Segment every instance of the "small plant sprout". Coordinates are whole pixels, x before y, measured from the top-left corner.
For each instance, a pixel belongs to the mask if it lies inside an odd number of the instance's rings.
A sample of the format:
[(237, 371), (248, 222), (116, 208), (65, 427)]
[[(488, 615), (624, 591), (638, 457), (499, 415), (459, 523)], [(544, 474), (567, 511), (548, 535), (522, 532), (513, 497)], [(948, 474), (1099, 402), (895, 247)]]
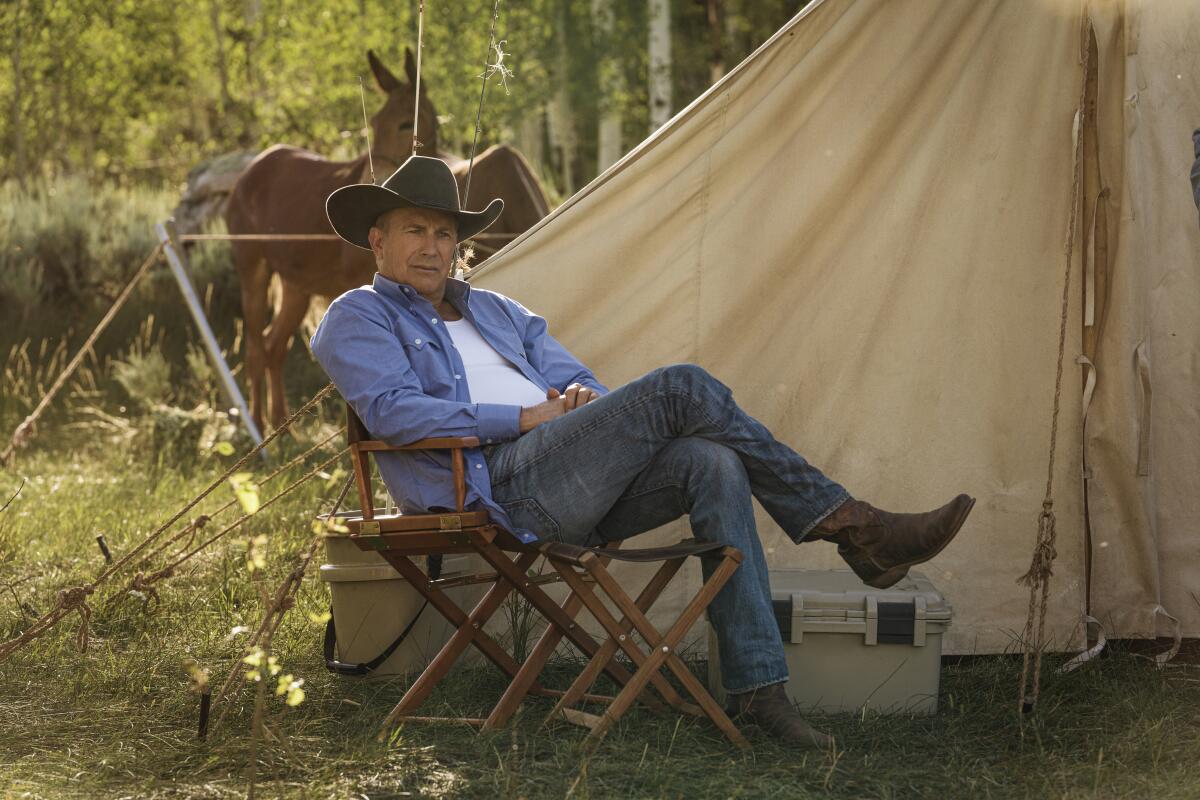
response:
[(208, 691), (209, 677), (209, 671), (199, 665), (196, 660), (189, 658), (183, 661), (182, 665), (189, 678), (189, 690), (198, 694), (203, 694)]
[(259, 493), (259, 488), (253, 481), (253, 474), (248, 472), (239, 472), (229, 477), (229, 481), (234, 491), (236, 497), (244, 512), (249, 515), (256, 513), (260, 506)]
[(322, 613), (317, 613), (309, 612), (308, 617), (311, 622), (318, 626), (325, 625), (330, 620), (332, 615), (328, 610)]
[(258, 683), (265, 678), (277, 676), (281, 670), (275, 657), (267, 655), (262, 647), (254, 647), (242, 661), (250, 667), (245, 674), (247, 680)]
[(325, 519), (314, 519), (312, 525), (312, 530), (314, 534), (330, 533), (347, 534), (350, 532), (348, 527), (335, 518), (330, 517)]
[(252, 573), (258, 570), (264, 569), (267, 565), (266, 555), (267, 553), (268, 536), (264, 534), (261, 534), (248, 538), (247, 545), (246, 561), (248, 570)]
[(296, 679), (291, 673), (279, 676), (275, 693), (278, 696), (285, 696), (285, 701), (288, 706), (293, 707), (300, 705), (305, 700), (305, 691), (301, 688), (304, 682), (303, 678)]
[(233, 444), (227, 441), (219, 441), (213, 445), (212, 450), (218, 455), (227, 457), (232, 455), (236, 452)]

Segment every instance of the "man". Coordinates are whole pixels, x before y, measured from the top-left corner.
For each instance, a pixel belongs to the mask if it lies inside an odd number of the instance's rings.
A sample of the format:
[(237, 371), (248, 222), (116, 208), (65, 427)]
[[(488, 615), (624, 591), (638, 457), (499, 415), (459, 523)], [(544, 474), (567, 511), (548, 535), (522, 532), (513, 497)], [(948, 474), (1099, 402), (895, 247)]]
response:
[[(459, 211), (457, 188), (449, 168), (437, 159), (413, 156), (382, 185), (345, 186), (328, 197), (327, 210), (332, 226), (347, 242), (373, 250), (379, 270), (372, 283), (336, 298), (312, 339), (312, 351), (374, 437), (399, 445), (427, 437), (478, 436), (483, 446), (466, 454), (469, 505), (489, 510), (494, 520), (528, 543), (541, 538), (594, 546), (639, 534), (687, 513), (696, 538), (738, 547), (745, 560), (709, 607), (735, 718), (798, 746), (826, 746), (829, 737), (810, 728), (783, 692), (788, 675), (780, 634), (773, 613), (766, 561), (754, 523), (752, 496), (794, 541), (830, 540), (865, 583), (886, 588), (901, 579), (911, 565), (933, 558), (959, 530), (975, 500), (963, 495), (927, 514), (891, 514), (855, 499), (738, 407), (729, 389), (699, 367), (681, 364), (661, 368), (611, 392), (547, 332), (546, 322), (513, 300), (450, 278), (456, 244), (486, 228), (499, 215), (503, 202), (495, 200), (482, 212)], [(380, 473), (405, 512), (455, 506), (448, 460), (432, 453), (379, 454)]]

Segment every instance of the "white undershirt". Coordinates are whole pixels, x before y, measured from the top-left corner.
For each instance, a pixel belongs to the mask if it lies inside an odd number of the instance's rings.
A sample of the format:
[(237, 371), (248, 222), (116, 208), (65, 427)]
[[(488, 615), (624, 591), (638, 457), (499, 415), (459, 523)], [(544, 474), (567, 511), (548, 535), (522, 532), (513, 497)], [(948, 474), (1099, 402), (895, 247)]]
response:
[(447, 321), (446, 326), (463, 362), (472, 402), (514, 405), (527, 407), (546, 401), (546, 394), (498, 353), (479, 333), (472, 323), (465, 318), (457, 321)]

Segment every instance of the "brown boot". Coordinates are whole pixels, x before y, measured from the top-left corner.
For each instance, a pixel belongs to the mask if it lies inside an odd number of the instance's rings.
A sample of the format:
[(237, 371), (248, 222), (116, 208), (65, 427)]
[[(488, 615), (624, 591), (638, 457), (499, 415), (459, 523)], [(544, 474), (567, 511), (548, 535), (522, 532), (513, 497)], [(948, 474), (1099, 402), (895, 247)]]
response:
[(845, 502), (814, 529), (815, 537), (836, 542), (841, 556), (865, 584), (880, 589), (888, 588), (903, 578), (911, 566), (928, 561), (944, 549), (962, 526), (975, 503), (974, 498), (961, 494), (941, 508), (923, 513), (890, 513), (853, 498)]
[(833, 742), (831, 737), (813, 728), (796, 710), (785, 691), (784, 684), (779, 683), (766, 686), (746, 693), (730, 695), (730, 707), (726, 710), (732, 720), (740, 726), (755, 725), (765, 732), (787, 744), (802, 748), (825, 749)]

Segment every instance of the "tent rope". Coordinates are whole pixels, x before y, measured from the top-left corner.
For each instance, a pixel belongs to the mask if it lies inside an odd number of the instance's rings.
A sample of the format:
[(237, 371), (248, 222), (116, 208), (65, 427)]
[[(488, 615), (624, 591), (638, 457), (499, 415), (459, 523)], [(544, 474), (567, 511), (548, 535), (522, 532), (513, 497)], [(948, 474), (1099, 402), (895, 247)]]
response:
[(1083, 122), (1086, 111), (1086, 87), (1090, 64), (1090, 52), (1086, 44), (1082, 49), (1082, 80), (1074, 131), (1074, 158), (1070, 215), (1065, 247), (1066, 253), (1061, 306), (1056, 376), (1052, 410), (1046, 488), (1038, 523), (1038, 529), (1029, 569), (1016, 582), (1029, 587), (1030, 592), (1027, 616), (1022, 636), (1023, 654), (1021, 681), (1017, 706), (1025, 713), (1033, 712), (1040, 693), (1040, 678), (1045, 639), (1045, 625), (1053, 566), (1056, 556), (1056, 519), (1053, 507), (1053, 487), (1058, 427), (1064, 369), (1066, 337), (1069, 315), (1070, 285), (1081, 183)]
[[(143, 570), (157, 557), (178, 541), (187, 537), (186, 542), (178, 555), (182, 555), (191, 545), (196, 533), (204, 528), (212, 519), (240, 502), (235, 497), (209, 514), (202, 514), (141, 559), (137, 566), (139, 570)], [(147, 575), (143, 572), (139, 571), (125, 589), (111, 597), (106, 607), (113, 605), (132, 591), (146, 592), (150, 584), (171, 577), (173, 570), (170, 566)], [(258, 484), (264, 486), (278, 476), (305, 461), (313, 454), (327, 445), (330, 441), (343, 435), (346, 428), (342, 427), (308, 449), (274, 470)], [(143, 609), (147, 608), (149, 604), (143, 603)], [(135, 585), (141, 578), (139, 585)]]
[[(109, 566), (89, 584), (60, 591), (55, 606), (19, 635), (0, 644), (0, 663), (4, 662), (14, 653), (52, 628), (71, 611), (79, 608), (82, 621), (77, 641), (81, 652), (86, 650), (88, 625), (91, 612), (85, 601), (87, 597), (157, 540), (184, 515), (218, 488), (231, 476), (240, 470), (265, 447), (291, 428), (292, 424), (335, 390), (334, 383), (329, 383), (259, 443), (248, 451), (198, 495), (186, 504), (127, 554)], [(260, 510), (312, 477), (345, 452), (345, 448), (331, 459), (260, 506)], [(199, 549), (216, 540), (253, 515), (247, 513), (233, 524), (205, 542)]]
[(36, 422), (49, 406), (53, 399), (82, 362), (100, 335), (132, 295), (133, 290), (157, 260), (163, 249), (164, 245), (160, 242), (152, 251), (134, 273), (103, 317), (97, 324), (84, 343), (61, 372), (33, 410), (15, 429), (8, 445), (0, 455), (0, 466), (7, 465), (16, 450), (26, 445), (36, 432)]

